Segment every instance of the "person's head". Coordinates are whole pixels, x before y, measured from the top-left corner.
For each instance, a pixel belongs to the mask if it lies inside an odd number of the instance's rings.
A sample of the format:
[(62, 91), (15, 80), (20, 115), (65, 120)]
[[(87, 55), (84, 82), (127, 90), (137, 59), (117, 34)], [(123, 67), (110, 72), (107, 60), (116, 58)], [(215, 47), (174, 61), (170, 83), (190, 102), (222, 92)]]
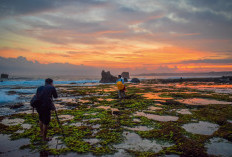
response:
[(119, 80), (121, 77), (121, 75), (118, 75)]
[(45, 84), (53, 85), (53, 80), (49, 78), (48, 77), (45, 81)]

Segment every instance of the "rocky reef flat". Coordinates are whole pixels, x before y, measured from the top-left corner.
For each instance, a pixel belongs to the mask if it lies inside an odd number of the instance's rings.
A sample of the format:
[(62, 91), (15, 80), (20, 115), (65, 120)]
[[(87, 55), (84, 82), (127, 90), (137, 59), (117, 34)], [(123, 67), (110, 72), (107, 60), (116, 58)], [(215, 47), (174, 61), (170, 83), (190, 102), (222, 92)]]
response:
[[(48, 134), (53, 139), (47, 143), (43, 143), (39, 135), (38, 114), (33, 114), (29, 106), (24, 108), (27, 104), (23, 103), (10, 108), (10, 103), (4, 106), (9, 110), (11, 114), (0, 116), (0, 156), (33, 156), (37, 155), (50, 156), (58, 155), (63, 156), (102, 156), (106, 157), (115, 156), (231, 156), (232, 152), (231, 148), (232, 144), (232, 85), (227, 83), (213, 82), (157, 82), (148, 81), (136, 84), (130, 83), (126, 83), (126, 99), (120, 101), (117, 97), (117, 89), (115, 84), (100, 84), (80, 86), (76, 84), (63, 84), (56, 86), (60, 97), (54, 101), (62, 127), (64, 133), (63, 135), (53, 112)], [(18, 93), (20, 98), (31, 98), (30, 88), (20, 88), (20, 90), (13, 89), (7, 94), (13, 97)]]

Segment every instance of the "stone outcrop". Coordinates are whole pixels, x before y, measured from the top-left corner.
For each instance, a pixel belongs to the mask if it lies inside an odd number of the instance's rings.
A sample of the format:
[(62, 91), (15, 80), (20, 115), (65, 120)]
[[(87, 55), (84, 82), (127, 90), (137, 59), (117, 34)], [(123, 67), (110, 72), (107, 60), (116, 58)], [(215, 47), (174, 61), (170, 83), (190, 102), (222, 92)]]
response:
[(101, 77), (100, 83), (115, 83), (117, 81), (117, 77), (114, 76), (110, 74), (110, 71), (106, 72), (103, 70), (101, 74), (102, 78)]
[(8, 79), (9, 75), (7, 74), (1, 74), (1, 78), (4, 79)]
[(140, 80), (137, 78), (132, 78), (131, 82), (134, 83), (140, 83)]
[(124, 78), (130, 79), (128, 78), (130, 78), (129, 73), (130, 72), (122, 72), (121, 76)]

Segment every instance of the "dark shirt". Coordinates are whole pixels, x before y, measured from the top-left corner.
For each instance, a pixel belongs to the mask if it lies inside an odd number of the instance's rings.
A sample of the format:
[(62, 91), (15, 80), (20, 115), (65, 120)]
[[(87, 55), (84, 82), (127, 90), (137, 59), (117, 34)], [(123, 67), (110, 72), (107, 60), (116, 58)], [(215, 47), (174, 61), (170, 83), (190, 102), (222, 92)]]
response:
[(56, 98), (58, 97), (55, 87), (51, 85), (47, 84), (44, 86), (38, 87), (37, 90), (36, 94), (37, 94), (39, 98), (42, 102), (41, 108), (47, 109), (51, 109), (50, 110), (54, 108), (53, 99), (53, 97)]

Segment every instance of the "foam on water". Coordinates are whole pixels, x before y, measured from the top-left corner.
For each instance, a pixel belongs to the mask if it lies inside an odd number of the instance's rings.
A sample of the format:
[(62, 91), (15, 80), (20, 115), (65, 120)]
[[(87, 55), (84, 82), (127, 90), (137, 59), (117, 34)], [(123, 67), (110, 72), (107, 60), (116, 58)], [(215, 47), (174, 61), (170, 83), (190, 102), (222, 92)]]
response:
[(18, 98), (18, 95), (7, 95), (9, 94), (5, 93), (9, 91), (5, 89), (0, 89), (0, 103), (4, 103), (13, 102)]

